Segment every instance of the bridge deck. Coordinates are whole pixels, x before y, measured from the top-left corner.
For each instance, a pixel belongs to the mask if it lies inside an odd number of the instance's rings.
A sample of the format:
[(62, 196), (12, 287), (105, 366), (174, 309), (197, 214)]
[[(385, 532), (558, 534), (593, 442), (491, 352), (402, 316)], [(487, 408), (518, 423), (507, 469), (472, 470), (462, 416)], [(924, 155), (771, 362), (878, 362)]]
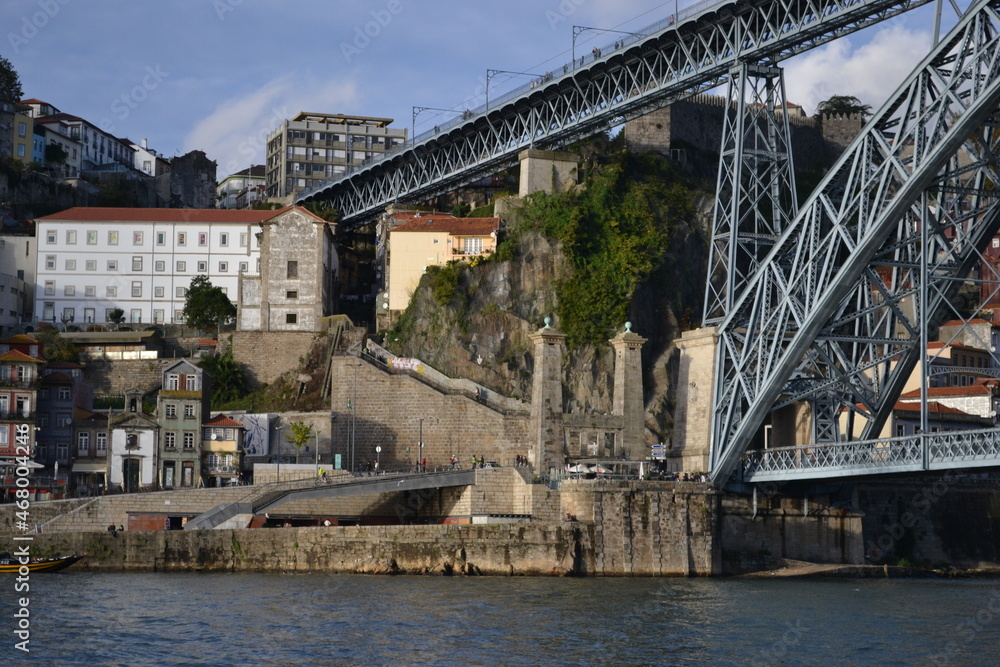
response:
[(803, 480), (971, 468), (1000, 467), (1000, 429), (921, 434), (912, 436), (842, 443), (753, 450), (743, 454), (740, 474), (744, 482), (758, 482)]

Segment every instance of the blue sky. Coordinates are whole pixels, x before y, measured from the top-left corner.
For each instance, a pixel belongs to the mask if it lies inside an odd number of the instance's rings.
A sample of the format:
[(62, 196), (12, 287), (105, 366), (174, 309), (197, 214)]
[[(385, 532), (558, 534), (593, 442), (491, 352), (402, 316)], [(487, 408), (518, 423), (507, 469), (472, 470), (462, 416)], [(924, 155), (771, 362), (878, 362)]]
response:
[[(36, 97), (131, 140), (148, 139), (150, 147), (169, 157), (199, 148), (219, 163), (218, 178), (265, 159), (265, 137), (282, 119), (301, 111), (355, 114), (395, 118), (394, 127), (410, 127), (413, 106), (465, 109), (482, 103), (486, 69), (544, 72), (569, 61), (573, 25), (628, 31), (637, 30), (671, 14), (675, 3), (651, 0), (367, 0), (0, 0), (0, 55), (8, 58), (19, 72), (26, 97)], [(817, 102), (834, 94), (853, 94), (877, 108), (930, 47), (931, 11), (926, 7), (785, 62), (788, 98), (812, 112)], [(615, 41), (617, 34), (590, 30), (577, 37), (578, 52)], [(499, 75), (491, 81), (491, 94), (525, 82), (528, 78)], [(444, 118), (429, 110), (418, 117), (418, 134)]]

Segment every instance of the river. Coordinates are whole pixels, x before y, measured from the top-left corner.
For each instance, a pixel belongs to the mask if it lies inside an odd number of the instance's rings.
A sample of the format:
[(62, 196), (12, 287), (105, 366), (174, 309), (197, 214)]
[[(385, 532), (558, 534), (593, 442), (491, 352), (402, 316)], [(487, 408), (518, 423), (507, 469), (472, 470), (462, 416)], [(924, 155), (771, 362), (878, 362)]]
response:
[(6, 576), (0, 602), (5, 627), (2, 664), (91, 665), (654, 665), (679, 663), (825, 665), (1000, 664), (1000, 580), (597, 579), (409, 576), (190, 574), (103, 574), (69, 570), (61, 574), (32, 575), (30, 582), (30, 655), (15, 650), (12, 617), (18, 605), (13, 576)]

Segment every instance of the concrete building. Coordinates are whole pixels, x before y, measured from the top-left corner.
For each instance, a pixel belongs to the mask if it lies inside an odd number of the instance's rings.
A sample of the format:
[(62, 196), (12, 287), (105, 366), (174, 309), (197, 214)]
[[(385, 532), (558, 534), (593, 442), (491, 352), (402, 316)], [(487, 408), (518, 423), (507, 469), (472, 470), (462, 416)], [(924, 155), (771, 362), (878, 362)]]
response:
[(322, 318), (334, 314), (338, 298), (339, 261), (334, 242), (334, 225), (299, 206), (282, 210), (261, 223), (260, 275), (241, 275), (238, 302), (238, 330), (245, 331), (320, 331)]
[(239, 422), (223, 414), (219, 414), (209, 419), (203, 424), (202, 435), (202, 456), (201, 469), (204, 485), (210, 487), (224, 486), (239, 479), (243, 453), (244, 426)]
[(23, 288), (19, 286), (15, 288), (22, 291), (22, 302), (20, 308), (20, 320), (25, 323), (34, 321), (35, 275), (37, 259), (37, 249), (36, 238), (29, 228), (7, 230), (0, 235), (0, 268), (0, 272), (13, 275), (16, 279), (23, 282)]
[(134, 164), (134, 153), (131, 147), (118, 138), (104, 131), (82, 118), (61, 112), (50, 115), (38, 117), (34, 121), (43, 125), (48, 129), (63, 128), (68, 132), (67, 137), (80, 143), (80, 170), (85, 171), (100, 171), (120, 169), (131, 170)]
[(108, 415), (77, 409), (74, 413), (74, 445), (71, 485), (76, 496), (91, 496), (100, 495), (107, 486), (108, 464)]
[(25, 294), (24, 281), (13, 275), (5, 273), (0, 273), (0, 336), (9, 336), (18, 333), (23, 325), (25, 316)]
[[(40, 370), (44, 363), (42, 345), (36, 340), (24, 334), (0, 340), (0, 467), (11, 467), (18, 456), (33, 456), (35, 449), (36, 437), (35, 426), (38, 392), (41, 376)], [(4, 489), (8, 494), (12, 491), (13, 478), (8, 485), (4, 474)]]
[(404, 212), (393, 215), (392, 227), (388, 232), (388, 309), (391, 315), (405, 310), (414, 291), (428, 267), (444, 265), (453, 260), (465, 261), (490, 254), (496, 250), (496, 236), (502, 224), (501, 218), (457, 218), (449, 214), (437, 213)]
[(181, 323), (186, 292), (193, 277), (203, 274), (235, 300), (241, 274), (258, 274), (260, 251), (260, 224), (275, 215), (277, 211), (193, 209), (75, 208), (35, 220), (40, 250), (37, 257), (35, 298), (37, 302), (35, 320), (53, 322), (65, 320), (80, 325), (105, 323), (111, 310), (121, 307), (129, 324)]
[(263, 199), (265, 188), (265, 165), (255, 165), (230, 175), (221, 180), (216, 188), (217, 200), (217, 207), (221, 209), (244, 209)]
[(83, 157), (85, 151), (83, 142), (79, 136), (79, 126), (76, 127), (77, 132), (74, 136), (73, 126), (58, 115), (35, 118), (35, 125), (44, 131), (46, 149), (50, 146), (57, 146), (61, 148), (66, 156), (64, 160), (58, 163), (45, 160), (44, 165), (55, 178), (78, 178), (84, 166)]
[(287, 120), (267, 136), (266, 193), (267, 198), (278, 198), (310, 191), (318, 187), (324, 182), (345, 173), (348, 169), (406, 142), (407, 130), (388, 128), (394, 119), (334, 114), (302, 112)]
[(155, 417), (142, 411), (141, 392), (126, 392), (126, 412), (110, 415), (109, 424), (111, 454), (108, 459), (107, 481), (108, 489), (116, 489), (127, 493), (155, 487), (156, 483), (158, 426)]
[(181, 359), (167, 366), (162, 373), (163, 383), (157, 399), (157, 410), (159, 430), (157, 483), (161, 489), (202, 486), (202, 423), (209, 413), (209, 403), (211, 394), (210, 375), (187, 359)]

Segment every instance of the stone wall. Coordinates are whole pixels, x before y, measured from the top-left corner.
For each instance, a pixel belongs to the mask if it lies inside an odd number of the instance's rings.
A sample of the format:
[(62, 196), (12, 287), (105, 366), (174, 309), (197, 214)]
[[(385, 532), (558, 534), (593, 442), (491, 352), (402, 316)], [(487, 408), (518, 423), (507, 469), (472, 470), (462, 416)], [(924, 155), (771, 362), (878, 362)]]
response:
[[(31, 545), (32, 556), (89, 552), (88, 559), (72, 567), (79, 570), (104, 571), (212, 571), (255, 572), (435, 573), (439, 574), (532, 575), (603, 574), (594, 570), (592, 526), (565, 523), (530, 525), (312, 527), (201, 531), (126, 532), (115, 538), (106, 533), (78, 533), (36, 536)], [(0, 538), (0, 550), (13, 550), (13, 540)]]
[(728, 495), (723, 498), (720, 528), (722, 574), (736, 574), (780, 567), (786, 559), (813, 562), (858, 565), (864, 564), (862, 533), (862, 514), (841, 508), (832, 508), (826, 498), (758, 498), (756, 510), (751, 497)]
[(157, 392), (162, 383), (162, 370), (176, 360), (173, 359), (139, 360), (110, 360), (90, 359), (82, 361), (86, 381), (92, 386), (95, 395), (109, 394), (120, 395), (127, 389), (137, 389), (145, 393)]
[(857, 506), (864, 513), (863, 526), (865, 555), (873, 562), (895, 562), (901, 558), (920, 565), (942, 566), (946, 565), (963, 568), (996, 568), (1000, 566), (1000, 481), (979, 479), (967, 475), (949, 473), (938, 477), (881, 480), (856, 484)]
[(422, 452), (429, 469), (447, 467), (447, 461), (453, 455), (457, 456), (464, 468), (468, 468), (474, 454), (509, 466), (517, 454), (528, 456), (530, 445), (527, 413), (506, 414), (482, 404), (466, 395), (444, 393), (411, 376), (391, 374), (353, 357), (334, 357), (332, 364), (332, 411), (335, 416), (333, 441), (334, 452), (342, 454), (345, 467), (349, 467), (351, 459), (351, 427), (354, 420), (354, 459), (356, 466), (376, 458), (375, 446), (381, 446), (381, 468), (386, 469), (409, 467), (421, 456), (419, 444), (422, 435), (424, 445)]
[(308, 354), (317, 334), (310, 332), (270, 332), (238, 331), (233, 333), (233, 351), (234, 359), (244, 365), (249, 383), (252, 388), (273, 382), (284, 373), (298, 368), (300, 359)]

